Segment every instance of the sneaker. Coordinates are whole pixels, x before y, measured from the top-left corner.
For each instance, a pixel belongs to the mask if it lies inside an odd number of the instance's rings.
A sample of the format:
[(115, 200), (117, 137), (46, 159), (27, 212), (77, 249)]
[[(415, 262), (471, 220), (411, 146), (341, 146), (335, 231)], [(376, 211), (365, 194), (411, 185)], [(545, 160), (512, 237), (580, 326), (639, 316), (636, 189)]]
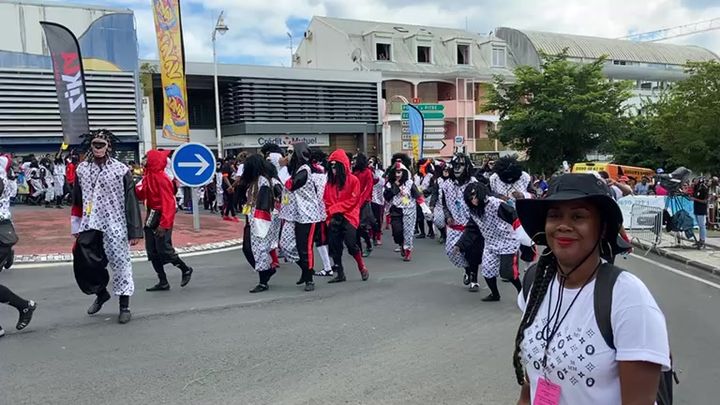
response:
[(307, 282), (305, 286), (304, 291), (309, 292), (313, 291), (315, 290), (315, 286), (314, 282)]
[(403, 260), (405, 262), (409, 262), (411, 261), (411, 257), (412, 251), (408, 250), (406, 250), (404, 251)]
[(466, 272), (463, 276), (463, 284), (466, 286), (470, 284), (470, 277)]
[(131, 312), (129, 309), (121, 309), (118, 318), (118, 323), (123, 324), (127, 324), (132, 319)]
[(362, 281), (367, 281), (369, 278), (370, 277), (369, 272), (367, 268), (364, 268), (360, 270)]
[(394, 249), (394, 252), (397, 253), (402, 253), (402, 248), (400, 247), (398, 247)]
[(477, 283), (470, 283), (470, 286), (468, 290), (469, 292), (473, 292), (474, 293), (479, 292), (479, 284)]
[(333, 270), (328, 270), (326, 269), (319, 272), (315, 273), (315, 276), (324, 277), (333, 277), (334, 275), (334, 274)]
[(435, 239), (435, 237), (436, 237), (434, 233), (429, 233), (427, 236), (428, 239)]
[(235, 217), (232, 217), (231, 222), (239, 223), (240, 222), (239, 218)]
[(426, 235), (424, 234), (420, 234), (414, 237), (417, 239), (425, 239), (426, 237)]
[(166, 291), (170, 291), (170, 287), (169, 283), (165, 282), (166, 283), (159, 282), (159, 283), (152, 287), (146, 289), (147, 292)]
[(481, 300), (484, 302), (499, 302), (500, 300), (500, 296), (496, 296), (496, 295), (491, 294)]
[(193, 270), (190, 266), (187, 271), (183, 272), (181, 282), (181, 287), (184, 287), (188, 285), (191, 280), (193, 272)]
[(329, 284), (333, 284), (337, 283), (346, 282), (346, 278), (345, 275), (338, 272), (333, 279), (328, 282)]
[(365, 258), (369, 257), (372, 251), (371, 249), (367, 249), (363, 251), (362, 256), (364, 258)]
[(226, 216), (223, 216), (223, 220), (226, 221), (231, 221), (230, 217)]
[(268, 285), (260, 284), (258, 284), (255, 288), (249, 291), (251, 293), (255, 293), (264, 292), (268, 290), (270, 290), (269, 289)]
[(445, 244), (446, 240), (444, 237), (440, 237), (438, 240), (438, 243), (441, 244)]
[(19, 315), (19, 319), (16, 325), (16, 330), (22, 330), (28, 326), (32, 319), (33, 314), (37, 307), (36, 303), (32, 301), (28, 301), (27, 307), (21, 310)]

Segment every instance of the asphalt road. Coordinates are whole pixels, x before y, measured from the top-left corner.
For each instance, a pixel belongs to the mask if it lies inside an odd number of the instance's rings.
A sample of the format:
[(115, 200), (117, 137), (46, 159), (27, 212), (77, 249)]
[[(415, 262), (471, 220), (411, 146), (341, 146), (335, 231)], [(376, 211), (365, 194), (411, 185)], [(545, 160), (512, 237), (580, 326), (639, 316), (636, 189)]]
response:
[[(129, 325), (116, 324), (117, 299), (110, 300), (101, 313), (91, 318), (84, 313), (91, 300), (77, 289), (69, 266), (16, 270), (0, 273), (0, 282), (40, 304), (30, 328), (20, 333), (11, 333), (17, 316), (14, 309), (0, 305), (0, 320), (9, 332), (0, 342), (0, 405), (42, 404), (515, 404), (518, 393), (510, 360), (519, 315), (512, 285), (501, 285), (502, 303), (481, 303), (488, 290), (472, 295), (461, 286), (461, 271), (450, 267), (440, 245), (431, 241), (418, 241), (413, 263), (403, 263), (388, 245), (376, 251), (368, 261), (372, 278), (364, 284), (356, 271), (348, 271), (350, 282), (329, 286), (320, 278), (315, 293), (305, 293), (293, 285), (299, 275), (295, 265), (283, 265), (269, 292), (256, 296), (247, 292), (257, 282), (238, 250), (186, 259), (196, 270), (193, 282), (185, 289), (179, 288), (180, 271), (170, 270), (172, 291), (152, 294), (143, 291), (156, 280), (148, 263), (135, 263), (137, 290), (131, 302), (134, 318)], [(669, 272), (654, 264), (632, 258), (619, 263), (645, 280), (668, 317), (674, 359), (682, 380), (676, 388), (676, 404), (717, 404), (720, 376), (720, 289)]]

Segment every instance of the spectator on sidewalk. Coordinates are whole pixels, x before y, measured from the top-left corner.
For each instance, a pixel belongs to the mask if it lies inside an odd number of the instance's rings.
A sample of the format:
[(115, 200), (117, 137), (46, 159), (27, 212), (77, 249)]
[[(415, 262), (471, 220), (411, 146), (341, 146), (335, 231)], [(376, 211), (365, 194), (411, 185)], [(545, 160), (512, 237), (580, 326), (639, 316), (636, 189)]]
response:
[(702, 248), (705, 243), (707, 235), (707, 221), (708, 207), (709, 189), (704, 177), (694, 179), (691, 197), (694, 207), (694, 213), (699, 229), (699, 239), (696, 245), (698, 248)]
[(649, 184), (648, 186), (649, 179), (645, 176), (643, 176), (640, 183), (636, 184), (634, 190), (635, 195), (648, 195), (649, 193)]

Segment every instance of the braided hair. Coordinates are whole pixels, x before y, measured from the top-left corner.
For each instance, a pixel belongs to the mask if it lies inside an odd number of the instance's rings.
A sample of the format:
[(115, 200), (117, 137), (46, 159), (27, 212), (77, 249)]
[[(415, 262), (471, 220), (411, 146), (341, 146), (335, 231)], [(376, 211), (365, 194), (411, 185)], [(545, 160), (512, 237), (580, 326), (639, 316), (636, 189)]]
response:
[(113, 146), (120, 142), (119, 138), (112, 132), (106, 129), (98, 129), (85, 134), (81, 135), (82, 141), (78, 149), (86, 153), (85, 158), (88, 161), (94, 161), (94, 155), (90, 150), (90, 146), (93, 140), (98, 139), (104, 140), (108, 142), (108, 150), (106, 153), (106, 157), (112, 157), (114, 150)]
[(525, 336), (525, 330), (534, 322), (552, 280), (555, 276), (557, 272), (557, 262), (555, 256), (549, 248), (546, 248), (536, 265), (536, 276), (526, 302), (525, 311), (517, 332), (515, 342), (515, 348), (513, 354), (513, 364), (518, 384), (525, 385), (525, 371), (522, 363), (520, 346)]

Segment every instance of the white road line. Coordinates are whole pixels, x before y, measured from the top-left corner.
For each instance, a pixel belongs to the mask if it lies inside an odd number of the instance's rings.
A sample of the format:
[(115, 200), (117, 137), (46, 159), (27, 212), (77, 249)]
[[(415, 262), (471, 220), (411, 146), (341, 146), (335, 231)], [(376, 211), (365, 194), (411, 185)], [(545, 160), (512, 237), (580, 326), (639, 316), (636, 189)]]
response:
[[(228, 252), (242, 249), (242, 245), (237, 245), (218, 249), (178, 254), (183, 258), (201, 256), (220, 253)], [(12, 269), (22, 270), (23, 269), (29, 269), (51, 267), (72, 266), (72, 262), (57, 262), (53, 263), (28, 263), (13, 265)], [(147, 257), (141, 257), (130, 260), (134, 263), (147, 261)]]
[(720, 284), (715, 283), (693, 275), (686, 272), (675, 269), (671, 267), (639, 255), (633, 253), (629, 255), (634, 258), (645, 262), (652, 265), (663, 269), (678, 275), (684, 277), (691, 279), (715, 288), (720, 290)]

